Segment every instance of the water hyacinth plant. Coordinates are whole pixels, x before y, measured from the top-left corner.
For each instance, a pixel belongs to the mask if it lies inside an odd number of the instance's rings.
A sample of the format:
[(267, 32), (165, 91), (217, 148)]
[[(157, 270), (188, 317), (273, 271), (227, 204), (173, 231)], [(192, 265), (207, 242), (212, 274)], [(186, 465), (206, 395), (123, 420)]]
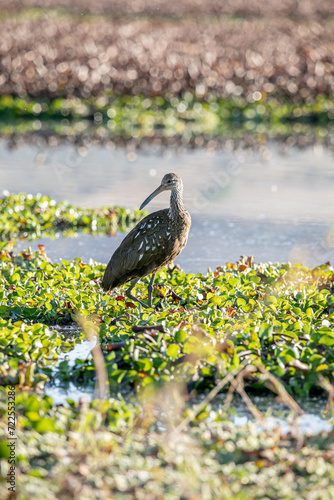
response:
[(138, 210), (133, 211), (119, 207), (103, 207), (99, 209), (82, 209), (65, 202), (58, 203), (52, 198), (38, 194), (34, 196), (30, 194), (26, 195), (22, 193), (15, 195), (6, 192), (0, 200), (0, 241), (6, 241), (10, 238), (18, 237), (33, 240), (42, 236), (48, 236), (52, 237), (61, 232), (66, 235), (72, 235), (77, 231), (98, 234), (115, 234), (116, 230), (121, 231), (129, 230), (142, 216), (144, 212)]
[[(159, 285), (154, 289), (153, 309), (145, 310), (122, 295), (122, 289), (109, 294), (102, 291), (100, 284), (104, 266), (96, 263), (84, 263), (79, 259), (52, 264), (46, 256), (43, 248), (36, 252), (27, 251), (14, 254), (2, 243), (0, 294), (0, 311), (3, 319), (15, 326), (7, 329), (8, 342), (16, 344), (13, 333), (18, 321), (30, 324), (40, 323), (52, 325), (75, 322), (77, 313), (94, 324), (99, 341), (106, 354), (106, 364), (111, 383), (137, 385), (162, 384), (171, 380), (184, 380), (198, 390), (213, 387), (216, 381), (247, 360), (256, 368), (249, 374), (247, 384), (254, 389), (263, 389), (268, 383), (262, 372), (263, 367), (281, 380), (288, 392), (303, 395), (319, 387), (319, 374), (331, 380), (334, 368), (334, 332), (331, 316), (334, 300), (332, 296), (333, 268), (326, 264), (311, 270), (303, 266), (255, 264), (251, 263), (228, 264), (206, 275), (185, 274), (177, 268), (167, 268), (159, 273)], [(92, 361), (86, 360), (75, 367), (76, 377), (83, 376), (86, 371), (93, 377)], [(147, 285), (144, 281), (137, 285), (138, 293), (147, 294)], [(47, 342), (59, 342), (59, 334)], [(40, 335), (46, 335), (42, 328)]]
[[(1, 242), (0, 247), (0, 416), (0, 460), (6, 475), (8, 458), (6, 416), (7, 387), (15, 387), (18, 443), (17, 478), (22, 498), (28, 498), (31, 487), (38, 488), (37, 498), (66, 498), (70, 491), (73, 498), (96, 498), (102, 486), (118, 498), (133, 498), (133, 492), (160, 492), (163, 498), (178, 498), (190, 491), (202, 498), (216, 498), (223, 491), (226, 498), (272, 497), (293, 500), (298, 494), (302, 499), (317, 491), (322, 499), (332, 489), (334, 444), (331, 434), (296, 439), (294, 434), (282, 435), (280, 429), (259, 431), (258, 425), (266, 426), (266, 418), (252, 402), (253, 394), (274, 393), (298, 419), (303, 410), (291, 396), (305, 397), (321, 392), (330, 394), (327, 411), (330, 416), (334, 365), (333, 284), (334, 268), (327, 263), (313, 269), (291, 264), (255, 264), (252, 258), (243, 258), (235, 264), (228, 263), (207, 274), (186, 274), (173, 265), (160, 271), (154, 291), (153, 307), (147, 310), (125, 298), (124, 287), (107, 294), (100, 287), (105, 265), (77, 260), (54, 263), (47, 257), (44, 247), (16, 252), (12, 243)], [(94, 387), (101, 362), (108, 387), (104, 400), (77, 403), (68, 398), (67, 406), (57, 405), (42, 392), (46, 382), (81, 387)], [(231, 421), (229, 406), (235, 392), (241, 396), (257, 423), (237, 428)], [(58, 363), (59, 356), (71, 350), (89, 333), (103, 357), (77, 358), (73, 364), (65, 357)], [(20, 201), (49, 211), (51, 221), (57, 221), (56, 206), (43, 197), (36, 199), (20, 196), (11, 207)], [(147, 283), (143, 279), (135, 293), (146, 299)], [(222, 403), (210, 405), (219, 391), (228, 391)], [(44, 231), (42, 210), (33, 215)], [(79, 324), (73, 330), (62, 326)], [(200, 396), (200, 403), (193, 400), (195, 394)], [(23, 221), (13, 221), (17, 229)], [(284, 489), (278, 486), (283, 476)], [(0, 482), (1, 495), (5, 484)], [(73, 482), (79, 480), (73, 491)]]

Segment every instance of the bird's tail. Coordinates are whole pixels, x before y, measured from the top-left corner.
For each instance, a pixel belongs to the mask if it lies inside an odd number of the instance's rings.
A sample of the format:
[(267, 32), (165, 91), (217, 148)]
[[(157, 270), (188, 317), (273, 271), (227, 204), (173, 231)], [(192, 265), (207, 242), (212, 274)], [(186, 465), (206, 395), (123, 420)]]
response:
[(109, 262), (105, 270), (101, 285), (103, 289), (107, 291), (108, 290), (112, 289), (113, 287), (114, 278), (112, 270), (111, 262)]

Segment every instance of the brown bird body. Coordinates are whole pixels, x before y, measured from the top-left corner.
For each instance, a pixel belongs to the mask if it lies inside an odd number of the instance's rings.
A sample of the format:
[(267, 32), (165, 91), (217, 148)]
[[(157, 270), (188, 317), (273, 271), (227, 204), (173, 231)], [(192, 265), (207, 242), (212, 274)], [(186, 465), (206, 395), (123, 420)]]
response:
[(112, 256), (106, 268), (102, 282), (103, 289), (110, 290), (132, 280), (132, 282), (126, 293), (131, 299), (139, 301), (144, 307), (148, 306), (131, 294), (132, 289), (140, 278), (152, 274), (152, 276), (148, 290), (149, 294), (149, 304), (151, 308), (152, 300), (153, 283), (156, 272), (174, 260), (180, 253), (186, 244), (191, 223), (190, 214), (184, 209), (182, 197), (183, 191), (182, 179), (177, 174), (166, 174), (162, 180), (161, 184), (141, 205), (141, 209), (156, 195), (165, 190), (171, 190), (170, 208), (157, 211), (147, 216), (136, 225), (125, 238)]

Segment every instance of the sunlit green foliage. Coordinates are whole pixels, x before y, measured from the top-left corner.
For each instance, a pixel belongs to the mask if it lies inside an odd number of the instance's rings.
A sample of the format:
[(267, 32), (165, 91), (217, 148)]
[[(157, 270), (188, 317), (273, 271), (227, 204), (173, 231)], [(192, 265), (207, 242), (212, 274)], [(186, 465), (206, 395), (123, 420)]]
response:
[[(18, 384), (28, 386), (35, 386), (48, 380), (47, 373), (51, 371), (48, 367), (45, 373), (42, 373), (44, 368), (57, 359), (57, 355), (60, 351), (60, 347), (63, 344), (61, 335), (57, 331), (52, 331), (44, 325), (38, 323), (31, 325), (19, 321), (14, 323), (10, 321), (0, 320), (0, 385), (14, 385)], [(71, 345), (68, 341), (66, 345)]]
[[(333, 268), (324, 264), (312, 270), (296, 265), (260, 265), (251, 267), (230, 264), (206, 275), (185, 274), (177, 269), (165, 269), (158, 274), (153, 309), (144, 310), (138, 304), (127, 301), (120, 290), (107, 294), (99, 286), (105, 266), (91, 262), (86, 264), (79, 260), (52, 264), (44, 254), (44, 249), (34, 253), (24, 251), (15, 256), (4, 248), (1, 253), (0, 312), (4, 320), (66, 324), (76, 320), (77, 314), (94, 324), (102, 346), (106, 353), (106, 363), (111, 385), (117, 388), (120, 384), (142, 386), (162, 384), (171, 380), (183, 380), (199, 390), (213, 386), (216, 380), (237, 367), (244, 360), (265, 367), (282, 380), (290, 392), (305, 395), (318, 384), (319, 374), (331, 377), (334, 371), (334, 326), (331, 319)], [(62, 366), (63, 376), (87, 381), (95, 374), (92, 360), (78, 360), (75, 368)], [(133, 325), (151, 325), (161, 324), (166, 330), (150, 335), (132, 332)], [(263, 388), (266, 383), (260, 372), (256, 370), (248, 384), (255, 389)], [(147, 298), (147, 279), (136, 286), (136, 295)], [(177, 295), (182, 297), (181, 301), (169, 292), (171, 287)]]
[(57, 233), (76, 230), (83, 230), (87, 232), (109, 234), (130, 229), (132, 225), (139, 221), (146, 212), (115, 207), (103, 207), (99, 209), (83, 209), (64, 202), (57, 203), (54, 199), (40, 194), (34, 195), (20, 193), (6, 195), (0, 198), (0, 240), (4, 241), (10, 238), (20, 237), (32, 240), (47, 235), (53, 236)]
[[(291, 435), (281, 436), (280, 430), (260, 430), (257, 423), (238, 428), (230, 422), (228, 410), (206, 404), (179, 432), (175, 430), (191, 412), (192, 403), (186, 404), (184, 395), (192, 391), (202, 394), (216, 386), (227, 374), (236, 373), (245, 366), (252, 369), (243, 373), (243, 382), (248, 390), (258, 393), (273, 388), (267, 375), (272, 374), (290, 393), (304, 397), (332, 381), (334, 369), (334, 324), (332, 319), (334, 268), (328, 264), (311, 269), (299, 265), (283, 264), (253, 264), (247, 259), (236, 264), (229, 263), (206, 275), (186, 274), (176, 268), (167, 268), (158, 273), (152, 309), (144, 309), (124, 296), (124, 287), (107, 294), (99, 287), (105, 265), (77, 260), (52, 263), (47, 257), (43, 246), (33, 253), (30, 249), (14, 254), (12, 243), (0, 243), (0, 430), (0, 457), (1, 473), (6, 476), (8, 468), (8, 388), (15, 384), (15, 400), (17, 447), (17, 487), (23, 499), (28, 498), (33, 487), (36, 500), (47, 498), (98, 498), (101, 489), (116, 498), (129, 499), (138, 491), (168, 499), (193, 497), (247, 500), (251, 498), (271, 498), (289, 500), (297, 498), (329, 498), (334, 492), (333, 437), (330, 433), (298, 441)], [(68, 407), (55, 405), (51, 398), (36, 394), (49, 379), (82, 386), (95, 385), (95, 366), (91, 357), (70, 364), (66, 358), (57, 363), (60, 352), (67, 352), (85, 336), (78, 328), (65, 331), (54, 325), (70, 325), (76, 322), (83, 324), (83, 330), (94, 332), (104, 354), (111, 396), (110, 400), (75, 403), (68, 399)], [(49, 208), (54, 217), (55, 205), (47, 198), (39, 197), (36, 217), (42, 228), (43, 209)], [(137, 284), (134, 293), (146, 301), (148, 277)], [(161, 329), (136, 331), (133, 326), (157, 326)], [(0, 480), (0, 497), (7, 495), (6, 482)], [(67, 206), (64, 217), (74, 215)], [(21, 205), (19, 194), (13, 206)], [(21, 222), (13, 220), (14, 228)]]

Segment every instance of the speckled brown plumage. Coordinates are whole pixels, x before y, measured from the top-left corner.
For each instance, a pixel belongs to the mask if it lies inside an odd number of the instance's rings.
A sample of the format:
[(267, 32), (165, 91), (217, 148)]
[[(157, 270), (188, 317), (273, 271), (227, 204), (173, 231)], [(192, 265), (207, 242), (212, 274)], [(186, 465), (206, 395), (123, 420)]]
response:
[(131, 284), (126, 294), (146, 307), (144, 303), (132, 295), (131, 291), (138, 279), (152, 273), (152, 277), (149, 287), (149, 306), (151, 306), (152, 298), (153, 283), (156, 272), (174, 260), (180, 253), (186, 244), (191, 223), (190, 215), (184, 208), (182, 199), (183, 187), (182, 180), (178, 175), (171, 173), (164, 176), (160, 186), (143, 202), (141, 209), (156, 195), (165, 190), (171, 190), (170, 208), (154, 212), (143, 219), (125, 238), (112, 256), (106, 268), (102, 282), (103, 289), (110, 290), (132, 280)]

